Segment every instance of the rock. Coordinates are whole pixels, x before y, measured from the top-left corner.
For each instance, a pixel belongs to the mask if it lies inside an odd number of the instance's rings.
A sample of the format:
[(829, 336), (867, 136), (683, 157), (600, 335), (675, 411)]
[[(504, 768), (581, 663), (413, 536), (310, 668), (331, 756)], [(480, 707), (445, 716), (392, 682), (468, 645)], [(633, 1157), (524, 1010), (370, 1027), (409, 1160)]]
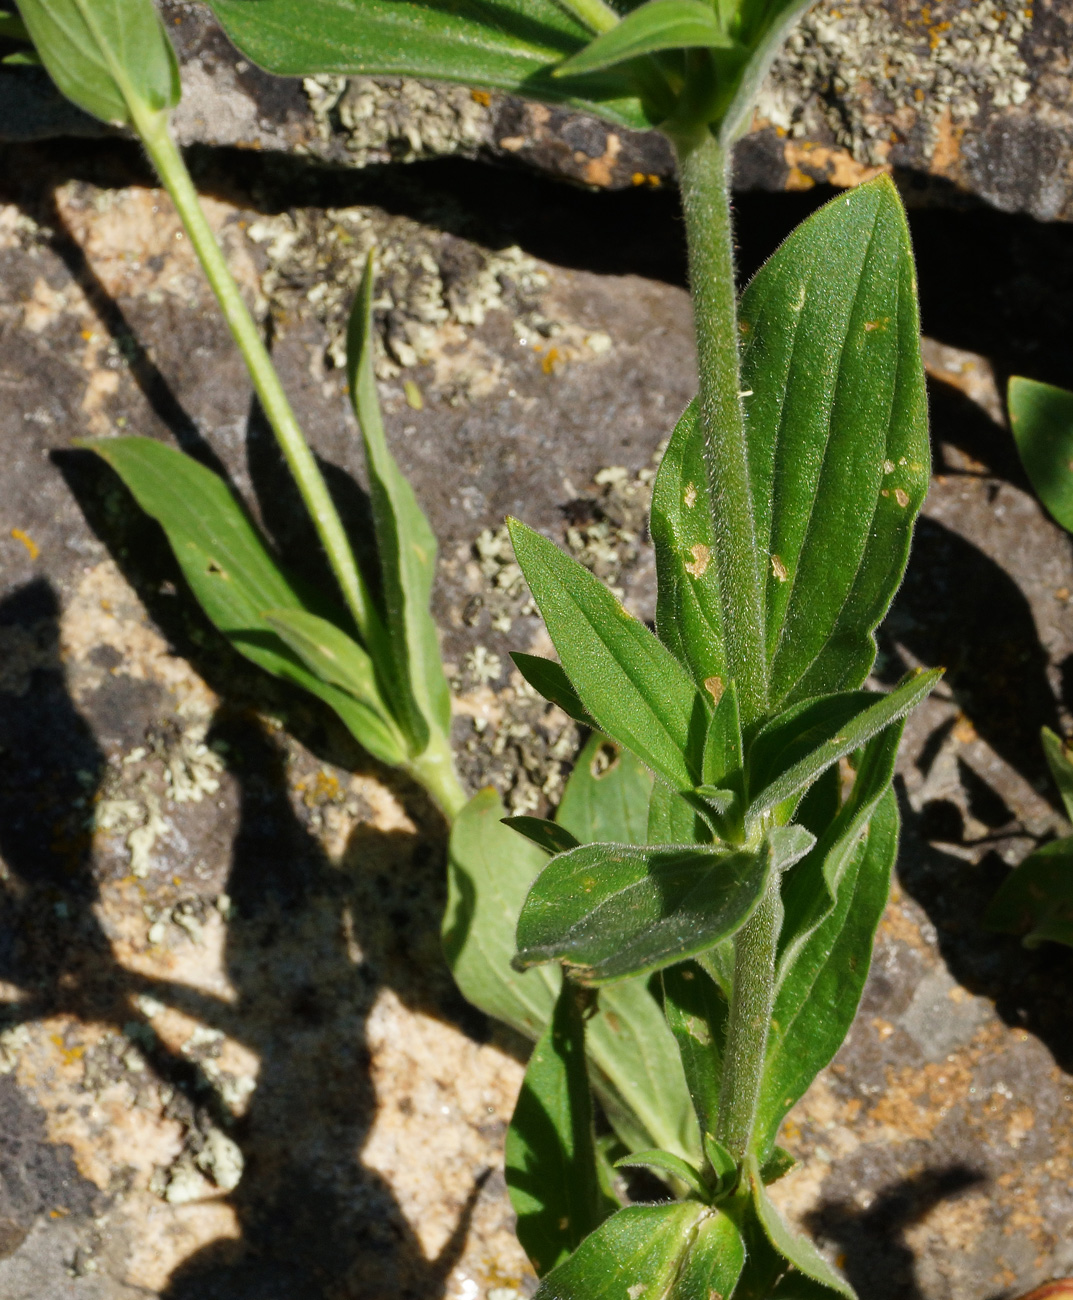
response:
[[(0, 1140), (36, 1171), (0, 1201), (10, 1253), (0, 1260), (0, 1295), (215, 1300), (422, 1298), (517, 1300), (535, 1285), (515, 1240), (501, 1169), (503, 1133), (521, 1077), (520, 1046), (460, 1002), (441, 960), (444, 828), (420, 793), (366, 758), (313, 703), (266, 679), (232, 654), (194, 608), (159, 534), (74, 437), (127, 430), (173, 440), (220, 464), (290, 560), (314, 582), (326, 581), (228, 338), (169, 208), (124, 147), (83, 143), (76, 148), (8, 148), (0, 174), (0, 382), (7, 471), (0, 486), (0, 887), (6, 899), (0, 931)], [(1032, 954), (980, 927), (983, 909), (1010, 864), (1060, 820), (1037, 742), (1039, 724), (1067, 722), (1073, 564), (1067, 540), (1027, 492), (1000, 416), (994, 371), (1031, 357), (1038, 373), (1061, 379), (1072, 298), (1061, 236), (1007, 218), (925, 213), (914, 218), (932, 367), (937, 471), (907, 582), (882, 641), (882, 680), (917, 662), (947, 664), (946, 686), (913, 718), (899, 772), (905, 830), (899, 874), (860, 1015), (845, 1048), (792, 1114), (785, 1141), (802, 1162), (774, 1191), (871, 1300), (966, 1300), (1030, 1287), (1073, 1269), (1070, 953), (1053, 945)], [(568, 771), (577, 734), (521, 689), (506, 652), (546, 644), (498, 529), (509, 511), (553, 535), (650, 616), (654, 567), (643, 524), (655, 455), (694, 388), (689, 301), (679, 285), (634, 272), (675, 241), (673, 206), (654, 193), (602, 198), (592, 244), (593, 196), (502, 174), (472, 193), (377, 179), (380, 207), (354, 201), (354, 178), (258, 172), (255, 197), (231, 160), (200, 175), (209, 214), (245, 292), (271, 322), (280, 372), (350, 518), (361, 527), (360, 458), (337, 363), (341, 323), (368, 244), (379, 244), (378, 368), (389, 439), (442, 539), (436, 611), (456, 688), (456, 738), (467, 780), (495, 782), (514, 808), (542, 810)], [(802, 197), (744, 198), (739, 213), (746, 274), (800, 216)], [(1000, 270), (981, 288), (974, 240), (990, 250)], [(579, 267), (597, 243), (615, 250), (602, 275)]]
[[(1026, 212), (1042, 220), (1073, 219), (1073, 64), (1073, 2), (1006, 5), (996, 0), (944, 0), (916, 11), (890, 0), (825, 0), (804, 18), (771, 72), (761, 95), (750, 132), (738, 145), (735, 180), (740, 188), (801, 190), (819, 183), (850, 186), (883, 170), (906, 174), (931, 202), (950, 202), (971, 194), (1007, 212)], [(674, 180), (672, 150), (658, 133), (629, 132), (568, 110), (528, 103), (510, 96), (397, 78), (274, 78), (249, 65), (226, 41), (206, 6), (181, 0), (159, 0), (183, 63), (184, 99), (175, 121), (182, 142), (301, 153), (342, 167), (446, 155), (516, 160), (565, 179), (602, 188), (660, 185)], [(31, 140), (62, 134), (101, 135), (102, 127), (66, 105), (36, 69), (0, 68), (0, 140)]]

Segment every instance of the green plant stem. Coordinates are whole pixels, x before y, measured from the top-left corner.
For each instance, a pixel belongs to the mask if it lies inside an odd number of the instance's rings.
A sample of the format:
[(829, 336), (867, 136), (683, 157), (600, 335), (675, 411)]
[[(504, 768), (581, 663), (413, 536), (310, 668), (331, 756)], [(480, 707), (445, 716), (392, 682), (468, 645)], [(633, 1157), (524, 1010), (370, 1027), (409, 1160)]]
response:
[(774, 872), (765, 894), (752, 916), (735, 938), (734, 980), (728, 1019), (716, 1138), (739, 1163), (748, 1155), (758, 1105), (775, 989), (775, 960), (782, 913), (779, 876)]
[(428, 746), (418, 757), (404, 764), (405, 769), (426, 789), (438, 806), (450, 825), (470, 798), (457, 776), (449, 738), (433, 727)]
[(232, 276), (202, 208), (188, 170), (170, 134), (165, 114), (152, 112), (133, 100), (130, 104), (134, 124), (151, 159), (176, 208), (237, 345), (245, 361), (261, 406), (272, 428), (316, 530), (355, 623), (367, 644), (377, 643), (380, 619), (357, 567), (338, 514), (316, 461), (303, 435), (257, 327)]
[(764, 560), (758, 552), (749, 477), (745, 424), (740, 383), (737, 308), (728, 170), (729, 154), (706, 128), (675, 137), (683, 209), (685, 218), (699, 370), (699, 402), (715, 523), (716, 561), (720, 584), (728, 676), (736, 682), (744, 727), (766, 714), (768, 693), (763, 586), (761, 576)]

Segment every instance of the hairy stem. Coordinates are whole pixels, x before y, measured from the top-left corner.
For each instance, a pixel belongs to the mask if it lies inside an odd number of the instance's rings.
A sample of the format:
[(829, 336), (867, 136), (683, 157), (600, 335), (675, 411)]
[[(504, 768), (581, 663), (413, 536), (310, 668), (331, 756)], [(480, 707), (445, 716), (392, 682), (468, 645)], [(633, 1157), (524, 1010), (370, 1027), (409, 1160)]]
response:
[(750, 1147), (757, 1109), (774, 998), (776, 949), (781, 925), (782, 908), (778, 873), (773, 873), (766, 892), (755, 912), (735, 938), (734, 982), (729, 1011), (720, 1098), (717, 1138), (737, 1161), (743, 1160)]
[(165, 115), (143, 109), (135, 99), (130, 105), (135, 127), (180, 217), (236, 343), (243, 356), (259, 400), (310, 515), (351, 614), (367, 644), (380, 640), (380, 620), (357, 566), (337, 512), (322, 475), (291, 408), (263, 340), (233, 278), (205, 216), (185, 163), (169, 132)]
[(682, 202), (685, 219), (699, 371), (699, 403), (714, 516), (717, 570), (720, 584), (728, 675), (736, 682), (743, 725), (748, 726), (766, 713), (768, 690), (764, 632), (763, 563), (757, 549), (740, 382), (737, 312), (728, 170), (729, 154), (706, 128), (676, 137)]

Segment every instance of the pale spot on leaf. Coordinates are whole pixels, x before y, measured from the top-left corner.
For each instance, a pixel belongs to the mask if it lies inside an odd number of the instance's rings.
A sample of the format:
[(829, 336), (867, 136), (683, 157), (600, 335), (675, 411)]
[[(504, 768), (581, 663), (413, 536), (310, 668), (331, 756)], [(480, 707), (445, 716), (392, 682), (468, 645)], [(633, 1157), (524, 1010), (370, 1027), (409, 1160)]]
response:
[(894, 492), (894, 496), (897, 503), (900, 507), (904, 508), (908, 506), (910, 499), (908, 494), (901, 488), (896, 488)]
[(780, 582), (785, 582), (788, 578), (788, 571), (782, 559), (776, 554), (771, 554), (771, 565), (773, 576)]
[(705, 679), (704, 686), (712, 697), (715, 704), (718, 705), (722, 697), (724, 690), (724, 683), (720, 676), (714, 675)]
[(690, 575), (696, 578), (702, 577), (708, 566), (710, 555), (710, 551), (708, 547), (698, 542), (691, 548), (692, 562), (686, 562), (684, 568)]
[[(691, 482), (687, 485), (684, 496), (685, 504), (687, 508), (692, 508), (695, 503), (697, 495), (696, 485)], [(1073, 462), (1070, 467), (1073, 468)]]

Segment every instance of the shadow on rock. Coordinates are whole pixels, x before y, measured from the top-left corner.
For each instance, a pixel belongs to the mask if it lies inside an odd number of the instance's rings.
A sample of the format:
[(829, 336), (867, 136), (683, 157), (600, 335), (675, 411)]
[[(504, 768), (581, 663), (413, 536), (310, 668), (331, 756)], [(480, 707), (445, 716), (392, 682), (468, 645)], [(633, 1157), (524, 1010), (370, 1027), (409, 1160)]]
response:
[(866, 1210), (845, 1201), (827, 1201), (805, 1219), (807, 1228), (819, 1238), (838, 1246), (842, 1270), (858, 1294), (873, 1300), (924, 1300), (916, 1278), (913, 1252), (904, 1240), (906, 1231), (926, 1217), (939, 1203), (987, 1181), (984, 1175), (961, 1165), (942, 1170), (927, 1170), (899, 1182), (879, 1194)]

